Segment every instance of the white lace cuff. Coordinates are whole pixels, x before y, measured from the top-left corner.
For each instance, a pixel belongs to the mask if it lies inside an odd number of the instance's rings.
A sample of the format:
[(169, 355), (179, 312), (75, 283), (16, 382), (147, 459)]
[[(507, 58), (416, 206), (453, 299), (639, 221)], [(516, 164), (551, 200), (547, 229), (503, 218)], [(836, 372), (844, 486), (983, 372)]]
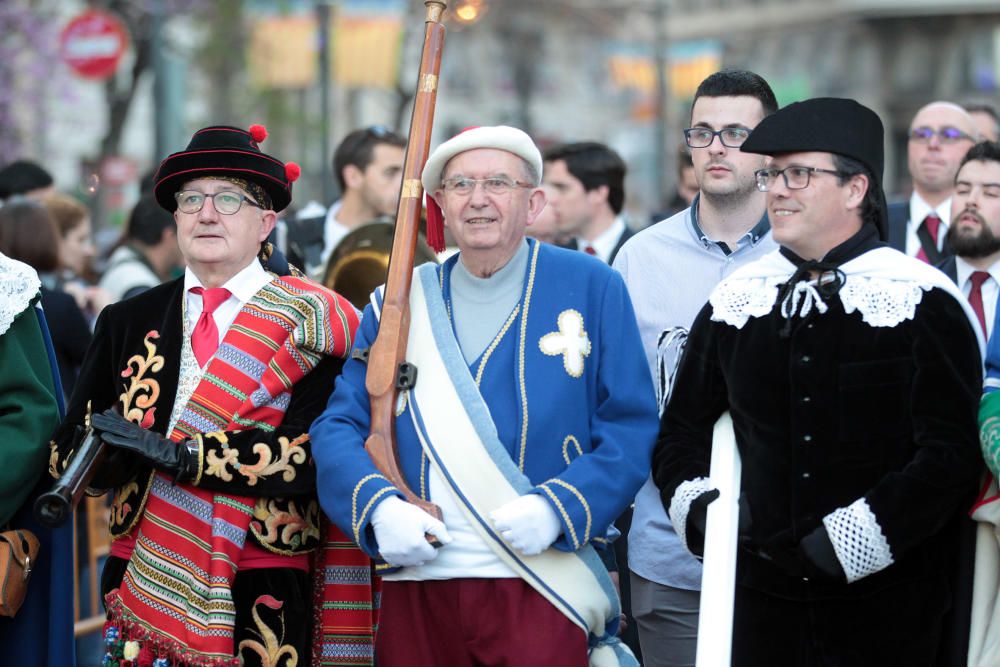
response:
[(25, 310), (34, 296), (39, 292), (40, 282), (34, 270), (29, 266), (16, 260), (11, 259), (0, 253), (0, 335), (5, 334), (19, 314)]
[(687, 544), (686, 524), (691, 504), (695, 498), (710, 489), (708, 478), (703, 477), (683, 482), (677, 488), (672, 498), (668, 512), (672, 524), (683, 546), (690, 551)]
[(835, 552), (849, 583), (883, 570), (894, 562), (890, 547), (872, 510), (864, 498), (860, 498), (847, 507), (837, 509), (823, 518), (823, 523), (827, 531)]

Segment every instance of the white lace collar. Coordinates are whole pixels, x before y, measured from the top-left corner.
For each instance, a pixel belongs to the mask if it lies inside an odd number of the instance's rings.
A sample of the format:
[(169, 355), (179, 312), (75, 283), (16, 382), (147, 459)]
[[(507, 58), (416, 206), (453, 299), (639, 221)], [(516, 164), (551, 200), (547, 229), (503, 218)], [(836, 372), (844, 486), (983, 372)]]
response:
[[(847, 314), (858, 311), (864, 322), (873, 327), (892, 327), (912, 318), (924, 292), (936, 287), (947, 291), (961, 304), (981, 339), (981, 331), (977, 319), (967, 301), (945, 274), (923, 262), (886, 247), (880, 247), (864, 254), (840, 266), (845, 275), (845, 282), (838, 295)], [(756, 261), (740, 268), (716, 287), (709, 300), (713, 310), (712, 319), (741, 329), (751, 317), (762, 317), (769, 314), (775, 305), (779, 286), (790, 278), (797, 268), (777, 250)], [(786, 316), (796, 311), (804, 315), (814, 306), (821, 314), (827, 310), (814, 293), (815, 281), (802, 281), (793, 288), (790, 302)]]
[(40, 290), (40, 282), (36, 273), (31, 267), (23, 263), (12, 259), (0, 253), (0, 335), (5, 334), (18, 315), (27, 308), (31, 301)]

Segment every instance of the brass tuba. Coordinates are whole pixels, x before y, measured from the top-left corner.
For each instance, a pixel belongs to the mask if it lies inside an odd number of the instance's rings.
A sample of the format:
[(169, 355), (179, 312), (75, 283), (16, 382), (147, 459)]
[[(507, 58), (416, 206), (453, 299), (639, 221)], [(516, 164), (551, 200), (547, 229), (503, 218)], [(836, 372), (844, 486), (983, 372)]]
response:
[[(331, 254), (324, 272), (322, 284), (348, 299), (356, 307), (363, 310), (375, 288), (385, 283), (387, 278), (389, 260), (394, 234), (393, 223), (380, 221), (365, 224), (351, 231), (340, 241)], [(430, 262), (438, 263), (437, 257), (421, 236), (418, 240), (414, 265)]]

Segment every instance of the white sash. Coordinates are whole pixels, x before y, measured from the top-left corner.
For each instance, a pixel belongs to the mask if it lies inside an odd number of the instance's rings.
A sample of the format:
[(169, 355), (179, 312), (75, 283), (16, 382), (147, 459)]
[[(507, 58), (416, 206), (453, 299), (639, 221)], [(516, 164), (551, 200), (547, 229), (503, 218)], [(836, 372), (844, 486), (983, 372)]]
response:
[(407, 360), (418, 368), (418, 382), (408, 398), (414, 427), (431, 464), (448, 484), (469, 521), (497, 556), (587, 634), (592, 667), (639, 666), (631, 652), (612, 633), (617, 630), (620, 607), (611, 579), (593, 548), (589, 544), (573, 554), (550, 549), (537, 556), (522, 556), (503, 541), (488, 518), (489, 513), (535, 487), (519, 470), (499, 439), (488, 408), (476, 386), (455, 339), (441, 293), (435, 265), (427, 264), (417, 269), (410, 296), (411, 320), (407, 348)]

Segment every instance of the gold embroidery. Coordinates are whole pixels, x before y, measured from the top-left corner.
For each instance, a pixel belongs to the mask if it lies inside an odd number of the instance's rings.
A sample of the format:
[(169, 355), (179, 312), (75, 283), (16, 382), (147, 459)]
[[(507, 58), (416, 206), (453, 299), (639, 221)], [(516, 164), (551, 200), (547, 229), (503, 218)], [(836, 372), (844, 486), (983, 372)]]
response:
[(52, 478), (59, 479), (66, 468), (75, 450), (70, 450), (66, 457), (61, 460), (61, 466), (57, 443), (50, 441), (49, 446), (50, 450), (49, 465), (49, 473)]
[(110, 521), (112, 526), (122, 525), (125, 521), (132, 508), (129, 500), (132, 495), (138, 495), (139, 489), (138, 483), (134, 480), (116, 489), (115, 490), (112, 504)]
[(562, 446), (562, 453), (567, 466), (571, 463), (568, 449), (568, 445), (572, 442), (576, 450), (578, 456), (582, 456), (583, 454), (582, 448), (574, 435), (568, 435), (564, 440)]
[[(109, 527), (113, 540), (128, 535), (138, 522), (147, 503), (152, 484), (156, 471), (151, 469), (142, 487), (135, 480), (115, 490), (109, 521)], [(130, 494), (138, 492), (142, 490), (142, 496), (134, 509), (128, 503)], [(124, 526), (116, 531), (115, 526)], [(118, 509), (116, 518), (116, 507)]]
[(228, 437), (221, 433), (210, 434), (222, 444), (222, 456), (217, 455), (215, 450), (210, 450), (206, 458), (208, 465), (205, 474), (217, 477), (229, 483), (233, 477), (227, 468), (231, 467), (239, 474), (245, 477), (249, 486), (255, 486), (260, 478), (280, 473), (284, 482), (289, 483), (295, 479), (297, 472), (295, 466), (303, 464), (308, 456), (302, 445), (310, 439), (306, 432), (292, 440), (285, 436), (278, 436), (280, 451), (279, 457), (275, 460), (273, 450), (265, 443), (258, 443), (253, 446), (252, 452), (257, 455), (257, 461), (251, 464), (238, 461), (239, 452), (228, 447)]
[(156, 373), (163, 369), (165, 362), (164, 356), (156, 354), (156, 346), (152, 341), (159, 338), (159, 334), (155, 330), (147, 333), (143, 343), (147, 350), (145, 358), (140, 353), (128, 358), (126, 369), (121, 372), (121, 377), (129, 379), (129, 385), (119, 397), (122, 407), (122, 413), (125, 418), (146, 428), (152, 427), (154, 419), (155, 407), (160, 391), (160, 385), (156, 379), (144, 377), (148, 373)]
[(245, 648), (259, 656), (261, 667), (276, 667), (283, 656), (288, 657), (283, 667), (296, 667), (298, 663), (298, 655), (296, 650), (292, 645), (284, 644), (284, 621), (283, 612), (279, 612), (279, 620), (281, 624), (281, 638), (263, 620), (258, 611), (258, 606), (263, 605), (275, 611), (279, 611), (285, 604), (269, 595), (261, 595), (255, 601), (252, 611), (252, 615), (256, 628), (255, 634), (263, 641), (256, 641), (248, 639), (242, 640), (237, 648), (241, 654)]
[(569, 536), (574, 545), (574, 549), (579, 549), (581, 545), (577, 538), (574, 526), (569, 516), (561, 502), (551, 489), (541, 484), (538, 488), (545, 492), (555, 505), (563, 519), (570, 532)]
[(369, 474), (361, 479), (356, 485), (352, 494), (352, 529), (357, 543), (361, 543), (359, 534), (360, 526), (357, 514), (357, 500), (361, 487), (368, 482), (377, 479), (389, 480), (384, 475), (378, 474)]
[(561, 486), (574, 494), (582, 506), (586, 515), (586, 519), (585, 532), (583, 538), (585, 544), (589, 539), (592, 524), (592, 520), (589, 505), (581, 492), (573, 485), (560, 479), (553, 478), (542, 484), (555, 484)]
[(205, 458), (207, 465), (204, 474), (217, 477), (226, 482), (230, 482), (233, 478), (231, 473), (227, 469), (228, 466), (237, 467), (239, 464), (237, 451), (227, 447), (222, 450), (222, 456), (220, 457), (213, 448), (209, 451)]
[(487, 363), (496, 348), (502, 340), (520, 311), (520, 304), (517, 304), (497, 335), (488, 347), (482, 356), (481, 361), (475, 379), (476, 387), (480, 386), (482, 377)]
[(524, 300), (524, 306), (521, 318), (518, 367), (518, 378), (520, 386), (522, 407), (522, 424), (518, 463), (519, 470), (523, 473), (527, 441), (528, 425), (528, 401), (524, 376), (525, 368), (525, 344), (526, 330), (539, 250), (542, 244), (535, 242)]
[(259, 498), (254, 506), (253, 515), (255, 520), (251, 524), (251, 529), (261, 546), (271, 552), (283, 555), (289, 555), (302, 552), (301, 546), (309, 542), (316, 542), (320, 539), (319, 520), (319, 509), (317, 501), (309, 501), (302, 512), (294, 501), (271, 498)]
[(360, 544), (361, 540), (360, 535), (360, 529), (367, 515), (370, 510), (381, 496), (392, 491), (395, 487), (383, 487), (371, 497), (363, 510), (359, 519), (353, 528), (356, 543)]

